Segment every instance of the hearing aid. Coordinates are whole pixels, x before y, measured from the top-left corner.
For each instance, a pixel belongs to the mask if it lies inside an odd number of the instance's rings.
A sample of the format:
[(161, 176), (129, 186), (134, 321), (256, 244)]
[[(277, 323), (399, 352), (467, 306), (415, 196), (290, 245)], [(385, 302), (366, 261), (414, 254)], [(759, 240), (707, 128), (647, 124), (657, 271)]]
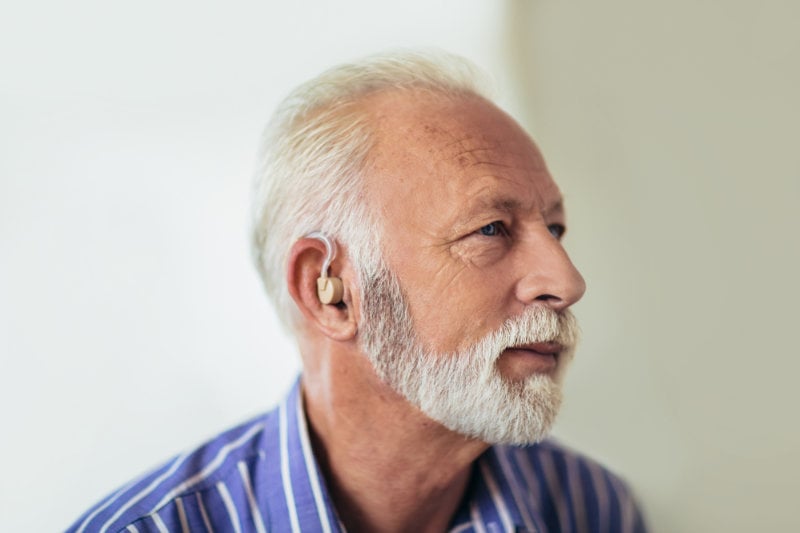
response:
[(337, 304), (342, 301), (343, 293), (343, 283), (341, 278), (327, 275), (330, 265), (336, 254), (336, 244), (326, 234), (316, 231), (305, 236), (308, 238), (313, 238), (319, 240), (325, 245), (326, 251), (326, 255), (321, 270), (320, 276), (317, 280), (317, 294), (321, 303), (326, 304)]

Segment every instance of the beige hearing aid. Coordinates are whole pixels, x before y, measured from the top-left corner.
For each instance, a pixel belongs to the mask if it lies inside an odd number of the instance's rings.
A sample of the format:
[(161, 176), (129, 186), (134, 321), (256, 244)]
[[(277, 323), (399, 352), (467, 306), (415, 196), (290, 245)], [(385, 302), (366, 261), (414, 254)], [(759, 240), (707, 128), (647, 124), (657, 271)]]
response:
[(323, 242), (326, 248), (326, 256), (323, 263), (320, 276), (317, 280), (317, 295), (322, 304), (337, 304), (342, 301), (343, 293), (343, 283), (340, 278), (328, 276), (328, 270), (332, 261), (336, 254), (336, 245), (328, 236), (321, 232), (315, 231), (305, 236), (308, 238), (313, 238)]

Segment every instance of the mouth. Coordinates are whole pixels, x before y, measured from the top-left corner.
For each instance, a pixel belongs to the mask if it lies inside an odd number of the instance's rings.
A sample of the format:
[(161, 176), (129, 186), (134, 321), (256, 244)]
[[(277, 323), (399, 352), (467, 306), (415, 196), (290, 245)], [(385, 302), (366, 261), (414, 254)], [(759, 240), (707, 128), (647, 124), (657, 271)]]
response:
[(564, 346), (556, 342), (541, 342), (537, 343), (525, 344), (509, 348), (509, 349), (527, 351), (538, 355), (553, 356), (557, 356), (564, 350)]
[(564, 346), (556, 342), (539, 342), (535, 343), (524, 344), (510, 347), (503, 351), (502, 357), (505, 361), (505, 366), (513, 368), (512, 373), (520, 375), (538, 373), (550, 373), (557, 367), (559, 355), (564, 350)]

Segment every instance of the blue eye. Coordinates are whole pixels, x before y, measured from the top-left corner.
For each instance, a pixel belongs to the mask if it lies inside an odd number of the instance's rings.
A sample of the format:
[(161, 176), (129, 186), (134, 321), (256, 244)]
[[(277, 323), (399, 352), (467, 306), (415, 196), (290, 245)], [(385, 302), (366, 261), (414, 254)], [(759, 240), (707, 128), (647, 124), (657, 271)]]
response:
[(479, 229), (479, 233), (484, 236), (497, 236), (502, 234), (505, 232), (505, 228), (502, 222), (495, 221), (491, 223), (484, 226)]
[(548, 226), (549, 232), (557, 239), (561, 239), (565, 233), (566, 229), (564, 225), (560, 224), (552, 224)]

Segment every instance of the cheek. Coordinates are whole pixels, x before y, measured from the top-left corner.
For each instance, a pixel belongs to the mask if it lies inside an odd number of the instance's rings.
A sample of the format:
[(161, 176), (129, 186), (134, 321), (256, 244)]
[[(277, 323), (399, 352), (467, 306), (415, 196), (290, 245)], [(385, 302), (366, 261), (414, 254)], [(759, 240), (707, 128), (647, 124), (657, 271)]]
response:
[(424, 269), (415, 290), (408, 286), (407, 293), (410, 310), (418, 335), (428, 349), (440, 352), (450, 352), (465, 348), (489, 332), (497, 328), (509, 314), (505, 309), (511, 293), (511, 284), (500, 282), (508, 277), (497, 271), (490, 271), (461, 263), (451, 264), (434, 271)]

